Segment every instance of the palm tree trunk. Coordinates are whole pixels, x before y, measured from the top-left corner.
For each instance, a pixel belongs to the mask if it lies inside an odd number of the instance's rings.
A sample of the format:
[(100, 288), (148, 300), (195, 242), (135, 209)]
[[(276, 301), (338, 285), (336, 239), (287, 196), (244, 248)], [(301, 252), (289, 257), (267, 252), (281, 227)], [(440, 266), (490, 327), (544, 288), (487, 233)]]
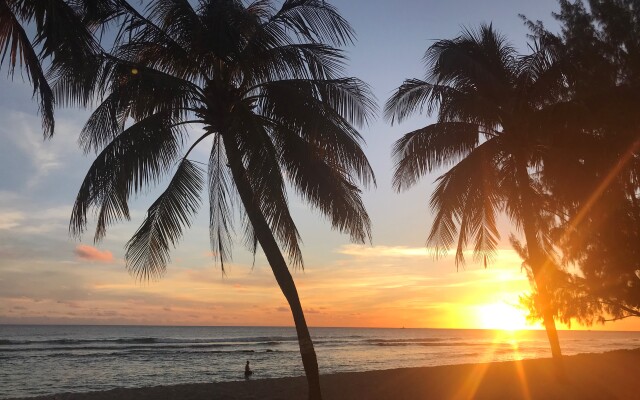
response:
[(290, 306), (295, 325), (303, 364), (308, 383), (308, 400), (322, 400), (317, 360), (314, 348), (294, 281), (290, 273), (285, 260), (264, 216), (254, 200), (254, 194), (246, 175), (244, 166), (234, 138), (230, 135), (223, 136), (225, 150), (230, 169), (240, 197), (242, 201), (257, 238), (271, 267), (278, 284)]
[(562, 353), (560, 349), (560, 342), (555, 322), (553, 318), (553, 310), (551, 307), (546, 275), (546, 257), (542, 256), (542, 252), (538, 244), (534, 228), (524, 221), (532, 218), (523, 218), (523, 223), (529, 256), (529, 260), (538, 293), (538, 297), (542, 308), (542, 317), (551, 349), (551, 355), (556, 361), (558, 365), (562, 365)]
[(540, 246), (537, 236), (537, 225), (535, 222), (535, 209), (533, 203), (533, 196), (530, 178), (526, 168), (526, 164), (522, 163), (517, 170), (521, 201), (522, 224), (528, 251), (529, 263), (534, 279), (537, 291), (545, 328), (550, 345), (558, 379), (563, 380), (565, 376), (564, 367), (557, 329), (555, 324), (553, 311), (548, 290), (547, 275), (547, 270), (550, 265), (548, 258)]

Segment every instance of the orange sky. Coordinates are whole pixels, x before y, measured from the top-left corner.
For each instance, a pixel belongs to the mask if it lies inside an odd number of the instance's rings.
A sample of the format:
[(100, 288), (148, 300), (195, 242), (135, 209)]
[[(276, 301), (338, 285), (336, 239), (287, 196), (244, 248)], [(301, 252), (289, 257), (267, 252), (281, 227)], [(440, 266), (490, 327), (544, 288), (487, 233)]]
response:
[[(525, 273), (520, 271), (520, 260), (512, 249), (499, 250), (495, 264), (486, 269), (473, 265), (458, 273), (452, 266), (452, 256), (435, 262), (424, 248), (380, 246), (342, 245), (335, 252), (335, 261), (326, 265), (307, 265), (306, 270), (293, 272), (310, 326), (481, 328), (540, 328), (524, 324), (525, 311), (518, 308), (518, 297), (529, 290)], [(27, 282), (35, 291), (11, 298), (0, 306), (1, 322), (193, 325), (292, 325), (292, 319), (288, 307), (264, 259), (259, 256), (254, 267), (249, 264), (230, 264), (225, 278), (211, 263), (208, 251), (193, 256), (208, 267), (185, 268), (186, 259), (177, 258), (162, 281), (138, 284), (124, 270), (124, 262), (107, 250), (100, 250), (88, 245), (78, 245), (57, 276)], [(607, 325), (603, 328), (617, 330), (638, 329), (638, 321), (628, 320)], [(60, 295), (50, 296), (40, 285), (63, 281)], [(45, 277), (51, 270), (51, 264), (34, 265), (31, 276), (40, 271)], [(603, 329), (599, 324), (591, 329)]]

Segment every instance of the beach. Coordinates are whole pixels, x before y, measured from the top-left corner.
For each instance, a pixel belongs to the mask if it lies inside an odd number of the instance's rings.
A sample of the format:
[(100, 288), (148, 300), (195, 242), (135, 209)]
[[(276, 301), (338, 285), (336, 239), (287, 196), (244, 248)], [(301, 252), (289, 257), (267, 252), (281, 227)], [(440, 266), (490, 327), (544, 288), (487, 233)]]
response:
[[(515, 361), (397, 369), (329, 374), (320, 376), (324, 398), (328, 400), (441, 399), (640, 399), (640, 349), (628, 350), (619, 350), (598, 354), (581, 354), (565, 357), (566, 380), (562, 382), (556, 379), (551, 358)], [(303, 377), (290, 378), (260, 379), (245, 381), (198, 384), (187, 384), (131, 389), (118, 389), (96, 392), (43, 396), (29, 399), (48, 400), (89, 400), (126, 399), (149, 400), (153, 399), (168, 400), (232, 399), (247, 400), (305, 399), (306, 395), (306, 383)]]

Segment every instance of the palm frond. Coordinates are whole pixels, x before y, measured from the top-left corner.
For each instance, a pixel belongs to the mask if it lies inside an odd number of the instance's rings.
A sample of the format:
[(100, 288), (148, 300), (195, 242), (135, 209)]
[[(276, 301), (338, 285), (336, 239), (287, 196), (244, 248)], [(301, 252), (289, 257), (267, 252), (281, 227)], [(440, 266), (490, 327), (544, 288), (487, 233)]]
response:
[(175, 247), (183, 233), (183, 229), (190, 226), (192, 217), (200, 206), (200, 195), (202, 188), (203, 173), (198, 167), (187, 159), (182, 160), (167, 188), (150, 207), (143, 223), (127, 243), (125, 257), (128, 270), (142, 281), (160, 277), (165, 271), (170, 258), (171, 247)]
[(86, 227), (88, 210), (92, 207), (99, 209), (96, 231), (94, 240), (99, 241), (105, 235), (107, 226), (120, 219), (129, 219), (128, 200), (130, 194), (138, 192), (150, 184), (158, 181), (172, 166), (178, 155), (185, 134), (182, 128), (175, 126), (169, 115), (159, 113), (142, 120), (126, 129), (101, 151), (93, 163), (84, 179), (74, 205), (70, 225), (70, 232), (79, 236)]
[(456, 266), (464, 265), (464, 253), (470, 240), (474, 241), (474, 256), (476, 260), (482, 259), (490, 261), (494, 256), (499, 236), (496, 223), (496, 215), (502, 208), (503, 199), (499, 183), (495, 160), (497, 147), (496, 141), (488, 141), (479, 146), (457, 164), (439, 178), (437, 186), (431, 197), (430, 204), (435, 214), (435, 218), (427, 242), (432, 247), (436, 256), (444, 255), (454, 243), (457, 235)]
[(465, 30), (462, 35), (452, 40), (441, 40), (430, 46), (424, 57), (426, 64), (431, 66), (429, 73), (428, 80), (436, 84), (448, 86), (465, 93), (472, 92), (480, 93), (492, 102), (497, 103), (508, 101), (509, 89), (514, 77), (512, 73), (516, 64), (515, 50), (505, 42), (504, 38), (496, 33), (491, 26), (483, 25), (479, 31)]
[(53, 93), (58, 103), (63, 106), (70, 106), (87, 107), (93, 104), (102, 95), (100, 81), (109, 67), (107, 61), (103, 55), (87, 55), (78, 63), (59, 63), (55, 65), (51, 65), (47, 72), (47, 77), (51, 83)]
[(275, 46), (263, 43), (256, 43), (259, 38), (254, 38), (238, 58), (242, 73), (248, 79), (244, 82), (252, 87), (267, 82), (294, 79), (303, 79), (326, 80), (336, 79), (343, 73), (345, 56), (342, 51), (320, 43), (287, 43)]
[[(117, 51), (113, 53), (124, 60), (135, 63), (145, 65), (150, 68), (171, 74), (182, 79), (194, 79), (200, 72), (200, 64), (194, 63), (195, 57), (183, 43), (179, 43), (162, 27), (168, 23), (161, 18), (157, 23), (153, 18), (158, 18), (157, 12), (154, 16), (153, 8), (157, 3), (150, 4), (148, 8), (152, 15), (146, 17), (133, 7), (125, 0), (115, 0), (125, 17), (115, 40)], [(188, 31), (192, 31), (196, 26), (187, 27)], [(190, 13), (189, 7), (184, 10)]]
[(503, 100), (496, 102), (492, 98), (485, 97), (483, 93), (477, 92), (466, 93), (454, 90), (449, 92), (439, 100), (438, 122), (464, 122), (471, 123), (481, 126), (484, 132), (492, 136), (495, 131), (500, 129), (504, 124), (508, 124), (512, 115), (511, 111), (514, 104), (504, 104)]
[(549, 46), (544, 46), (539, 42), (535, 42), (532, 48), (532, 53), (518, 58), (517, 64), (518, 68), (517, 72), (517, 86), (522, 90), (526, 90), (526, 98), (535, 106), (542, 107), (547, 105), (548, 99), (561, 99), (566, 97), (568, 83), (566, 75), (568, 61), (557, 55), (554, 49)]
[(157, 29), (145, 27), (137, 33), (135, 40), (120, 45), (117, 50), (117, 56), (135, 65), (141, 64), (153, 69), (176, 77), (182, 79), (201, 84), (203, 82), (201, 77), (204, 70), (201, 66), (193, 62), (193, 60), (185, 50)]
[(457, 162), (468, 155), (479, 144), (480, 128), (476, 124), (461, 122), (440, 122), (408, 133), (395, 142), (392, 153), (395, 160), (395, 170), (392, 185), (398, 191), (405, 190), (415, 184), (425, 174), (434, 170)]
[(371, 224), (370, 219), (362, 202), (360, 189), (355, 185), (347, 172), (337, 164), (331, 162), (332, 158), (327, 156), (323, 148), (310, 141), (306, 141), (294, 132), (284, 129), (276, 129), (277, 143), (280, 147), (281, 157), (280, 162), (286, 172), (289, 181), (306, 202), (318, 210), (330, 220), (332, 227), (341, 232), (349, 234), (352, 240), (363, 243), (367, 240), (371, 240)]
[(226, 156), (220, 136), (216, 134), (209, 159), (208, 170), (208, 179), (210, 222), (209, 226), (210, 230), (210, 235), (211, 247), (216, 259), (220, 261), (223, 273), (225, 269), (224, 265), (231, 257), (233, 222), (232, 217), (235, 200), (233, 180), (227, 164)]
[(267, 22), (270, 24), (283, 24), (286, 28), (290, 29), (300, 38), (306, 41), (315, 42), (328, 42), (334, 45), (340, 46), (353, 43), (355, 35), (354, 32), (348, 23), (338, 12), (335, 8), (327, 2), (322, 0), (286, 0), (282, 5), (281, 9)]
[(122, 18), (127, 16), (127, 10), (124, 4), (128, 5), (125, 0), (100, 0), (96, 1), (88, 0), (72, 0), (67, 3), (81, 19), (90, 31), (98, 30), (100, 36), (104, 34), (109, 25), (118, 22), (122, 22)]
[(417, 112), (422, 113), (426, 103), (428, 105), (427, 114), (432, 114), (434, 102), (437, 105), (437, 97), (434, 98), (434, 93), (439, 90), (447, 90), (450, 88), (444, 87), (438, 87), (425, 81), (417, 79), (406, 79), (403, 83), (386, 102), (384, 113), (386, 119), (390, 120), (392, 124), (397, 121), (399, 123), (403, 122), (406, 118)]
[(400, 123), (416, 113), (424, 113), (430, 115), (437, 109), (439, 122), (463, 122), (476, 124), (488, 129), (493, 129), (500, 124), (501, 118), (502, 102), (495, 103), (494, 99), (486, 97), (484, 93), (478, 91), (473, 88), (469, 88), (434, 84), (418, 79), (407, 79), (394, 93), (387, 101), (385, 105), (385, 118), (391, 121)]
[(243, 217), (243, 223), (242, 221), (244, 236), (244, 244), (247, 249), (252, 253), (253, 257), (253, 263), (252, 267), (255, 266), (256, 255), (258, 250), (259, 241), (254, 228), (246, 212)]
[[(201, 2), (197, 10), (198, 17), (203, 28), (201, 34), (192, 41), (191, 46), (194, 53), (202, 55), (212, 63), (224, 63), (224, 65), (235, 65), (235, 61), (246, 46), (251, 37), (260, 28), (261, 22), (258, 15), (247, 13), (242, 1), (210, 1), (208, 2)], [(210, 35), (214, 36), (217, 40), (210, 40)]]
[(123, 107), (127, 107), (128, 113), (133, 119), (138, 120), (159, 112), (169, 112), (176, 118), (184, 119), (193, 107), (200, 105), (203, 98), (201, 89), (191, 82), (154, 69), (141, 66), (115, 58), (110, 58), (110, 65), (105, 72), (104, 80), (111, 90), (111, 93), (118, 93), (120, 99), (119, 102)]
[(19, 65), (25, 69), (27, 75), (33, 86), (34, 94), (39, 96), (39, 110), (42, 116), (42, 125), (45, 138), (50, 138), (54, 132), (54, 110), (55, 100), (50, 86), (46, 78), (33, 44), (29, 40), (27, 35), (13, 11), (9, 6), (6, 1), (0, 1), (0, 68), (8, 55), (8, 65), (10, 77), (14, 75), (16, 65)]
[[(84, 107), (92, 101), (94, 96), (96, 72), (100, 70), (102, 59), (102, 49), (98, 41), (89, 27), (89, 22), (78, 13), (80, 7), (74, 7), (74, 3), (61, 0), (42, 2), (23, 2), (32, 5), (28, 10), (29, 20), (34, 22), (37, 32), (34, 42), (40, 48), (39, 57), (50, 61), (47, 75), (52, 84), (56, 98), (61, 104), (77, 104)], [(102, 0), (95, 3), (107, 3)]]
[(321, 80), (313, 83), (316, 91), (321, 102), (327, 105), (339, 115), (351, 124), (361, 127), (370, 123), (371, 119), (375, 114), (377, 107), (372, 93), (368, 85), (362, 81), (356, 78), (342, 78), (330, 80)]
[(465, 206), (460, 223), (460, 232), (456, 254), (457, 265), (464, 265), (464, 253), (470, 239), (474, 244), (474, 261), (478, 262), (483, 261), (485, 267), (493, 262), (498, 242), (500, 236), (497, 228), (496, 217), (501, 208), (501, 195), (495, 184), (497, 181), (494, 167), (487, 164), (492, 160), (486, 160), (481, 171), (474, 171), (476, 175), (471, 177), (465, 201)]
[(17, 13), (23, 21), (35, 24), (37, 34), (34, 43), (40, 47), (40, 57), (45, 58), (52, 58), (52, 63), (63, 62), (80, 62), (83, 56), (94, 54), (99, 50), (99, 46), (94, 37), (85, 24), (73, 3), (61, 0), (44, 1), (19, 1), (13, 2)]
[(79, 144), (85, 154), (91, 151), (98, 152), (106, 145), (118, 136), (124, 129), (126, 113), (121, 112), (123, 108), (120, 103), (120, 96), (118, 92), (113, 92), (96, 108), (89, 118), (82, 130), (79, 139)]
[[(334, 112), (349, 123), (359, 126), (368, 124), (375, 113), (376, 106), (368, 85), (356, 78), (342, 78), (331, 80), (297, 79), (283, 80), (265, 83), (259, 86), (260, 91), (267, 91), (260, 99), (268, 101), (270, 96), (283, 95), (289, 95), (293, 99), (311, 103), (318, 109), (325, 108), (324, 115), (330, 111)], [(276, 101), (270, 101), (272, 105)]]
[(276, 11), (272, 4), (272, 0), (254, 0), (245, 7), (245, 12), (258, 18), (259, 20), (264, 21), (268, 20)]
[(317, 147), (323, 149), (324, 157), (331, 160), (331, 163), (340, 166), (348, 175), (356, 177), (366, 186), (371, 183), (375, 184), (375, 177), (367, 159), (360, 145), (363, 139), (360, 135), (348, 121), (325, 102), (317, 98), (311, 84), (300, 84), (296, 81), (281, 81), (262, 85), (262, 91), (258, 103), (260, 107), (260, 113), (269, 120), (274, 127), (297, 130), (302, 138)]
[(199, 29), (200, 20), (195, 10), (191, 5), (188, 0), (158, 0), (149, 4), (149, 20), (154, 21), (156, 26), (162, 30), (163, 34), (171, 38), (184, 49), (188, 49), (194, 44), (194, 30)]

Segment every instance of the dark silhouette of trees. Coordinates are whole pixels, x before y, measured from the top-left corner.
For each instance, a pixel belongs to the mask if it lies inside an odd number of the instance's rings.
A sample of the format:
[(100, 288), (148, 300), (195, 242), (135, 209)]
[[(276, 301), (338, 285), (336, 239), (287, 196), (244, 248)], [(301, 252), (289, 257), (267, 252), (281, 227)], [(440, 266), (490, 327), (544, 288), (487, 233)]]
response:
[(431, 197), (430, 206), (436, 215), (427, 242), (439, 256), (457, 243), (456, 265), (464, 264), (464, 251), (472, 243), (475, 258), (487, 265), (493, 257), (499, 237), (496, 221), (497, 214), (504, 211), (523, 233), (526, 244), (521, 250), (531, 271), (553, 356), (561, 370), (561, 352), (554, 320), (554, 309), (549, 297), (550, 279), (555, 273), (555, 266), (549, 252), (549, 239), (544, 227), (544, 201), (537, 176), (550, 134), (545, 125), (553, 108), (565, 89), (559, 69), (546, 49), (536, 46), (530, 55), (520, 56), (491, 26), (483, 25), (478, 31), (467, 30), (453, 40), (440, 40), (430, 46), (425, 55), (427, 74), (425, 79), (407, 79), (386, 103), (386, 116), (393, 122), (400, 122), (411, 114), (424, 111), (437, 116), (437, 122), (408, 133), (396, 142), (393, 151), (396, 162), (394, 186), (398, 191), (405, 190), (417, 182), (424, 174), (444, 168), (449, 169), (437, 179), (437, 186)]
[[(570, 271), (557, 276), (555, 296), (558, 316), (567, 323), (573, 318), (583, 323), (640, 316), (640, 156), (640, 13), (640, 2), (629, 0), (591, 0), (587, 7), (581, 2), (560, 1), (560, 12), (555, 15), (561, 26), (560, 34), (551, 33), (540, 23), (528, 22), (535, 38), (546, 46), (562, 68), (566, 87), (564, 101), (552, 121), (556, 135), (550, 138), (541, 179), (547, 201), (547, 208), (555, 216), (548, 222), (559, 253), (559, 262)], [(577, 273), (570, 267), (578, 267)]]
[[(303, 199), (330, 219), (332, 226), (360, 243), (370, 238), (370, 221), (361, 200), (359, 184), (375, 183), (372, 169), (360, 146), (362, 139), (355, 127), (366, 123), (375, 108), (367, 86), (356, 78), (342, 77), (345, 56), (337, 47), (353, 41), (353, 31), (332, 5), (320, 0), (285, 0), (278, 10), (269, 0), (248, 4), (235, 0), (206, 0), (194, 7), (186, 0), (159, 0), (151, 3), (145, 13), (139, 13), (125, 2), (118, 2), (117, 13), (109, 17), (122, 21), (112, 50), (95, 58), (100, 62), (89, 77), (74, 78), (67, 69), (58, 75), (59, 95), (71, 104), (86, 104), (89, 96), (98, 96), (102, 99), (82, 130), (80, 142), (85, 151), (98, 153), (81, 186), (73, 209), (70, 230), (79, 235), (87, 227), (87, 212), (96, 209), (97, 223), (95, 239), (100, 241), (110, 224), (129, 217), (128, 199), (173, 173), (166, 189), (151, 206), (143, 223), (125, 247), (127, 268), (141, 280), (161, 276), (170, 260), (170, 249), (175, 246), (200, 206), (202, 188), (208, 187), (211, 245), (223, 268), (230, 255), (235, 210), (241, 210), (246, 244), (255, 253), (259, 244), (292, 311), (309, 388), (309, 399), (321, 399), (317, 360), (297, 290), (282, 251), (287, 254), (292, 267), (303, 267), (298, 231), (289, 211), (286, 185), (290, 185)], [(188, 157), (197, 145), (210, 146), (210, 156), (206, 171)], [(194, 139), (186, 126), (199, 125), (203, 132)]]

